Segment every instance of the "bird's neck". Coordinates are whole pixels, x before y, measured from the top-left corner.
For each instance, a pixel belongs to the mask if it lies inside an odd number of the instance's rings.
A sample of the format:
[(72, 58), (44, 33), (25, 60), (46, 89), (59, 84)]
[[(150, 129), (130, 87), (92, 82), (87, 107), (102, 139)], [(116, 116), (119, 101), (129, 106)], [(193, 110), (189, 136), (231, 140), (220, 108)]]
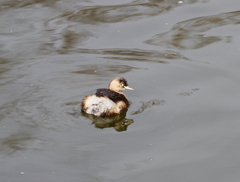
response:
[[(112, 90), (113, 91), (118, 93), (124, 95), (127, 100), (128, 99), (127, 96), (121, 90)], [(111, 90), (111, 89), (110, 89)]]

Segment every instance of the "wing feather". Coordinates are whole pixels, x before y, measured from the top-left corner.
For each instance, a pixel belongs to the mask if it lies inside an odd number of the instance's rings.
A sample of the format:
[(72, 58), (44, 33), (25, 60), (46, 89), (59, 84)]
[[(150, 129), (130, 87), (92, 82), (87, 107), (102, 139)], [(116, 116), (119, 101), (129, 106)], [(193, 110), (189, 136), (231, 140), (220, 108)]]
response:
[(98, 97), (106, 97), (113, 101), (113, 102), (117, 103), (119, 101), (124, 101), (127, 105), (128, 106), (129, 106), (129, 102), (128, 101), (124, 95), (117, 92), (113, 91), (112, 90), (103, 88), (104, 89), (97, 89), (97, 91), (95, 95)]

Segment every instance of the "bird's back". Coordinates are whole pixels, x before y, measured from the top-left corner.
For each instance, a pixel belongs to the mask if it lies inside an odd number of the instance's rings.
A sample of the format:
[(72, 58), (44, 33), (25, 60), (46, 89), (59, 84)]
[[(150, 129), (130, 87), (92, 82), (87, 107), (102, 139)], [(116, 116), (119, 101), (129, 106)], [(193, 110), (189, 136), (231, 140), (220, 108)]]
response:
[(97, 89), (97, 90), (96, 94), (86, 96), (82, 102), (82, 109), (84, 112), (98, 116), (102, 116), (109, 115), (119, 114), (130, 105), (128, 101), (124, 95), (110, 90), (111, 89)]

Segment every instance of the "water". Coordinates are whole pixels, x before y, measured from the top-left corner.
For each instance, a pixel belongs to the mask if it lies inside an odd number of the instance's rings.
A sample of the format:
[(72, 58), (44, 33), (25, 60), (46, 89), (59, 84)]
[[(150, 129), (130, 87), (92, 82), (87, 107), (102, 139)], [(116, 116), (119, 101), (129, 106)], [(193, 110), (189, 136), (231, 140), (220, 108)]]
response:
[[(0, 128), (0, 181), (40, 181), (105, 181), (130, 181), (134, 182), (157, 181), (203, 182), (201, 181), (236, 182), (240, 180), (239, 137), (239, 112), (240, 86), (239, 59), (240, 43), (239, 36), (240, 13), (239, 8), (240, 2), (219, 0), (203, 1), (192, 0), (186, 1), (68, 1), (24, 1), (1, 1), (0, 6), (0, 85), (1, 117)], [(94, 93), (97, 88), (107, 87), (110, 80), (117, 76), (124, 76), (134, 91), (124, 91), (132, 104), (122, 122), (106, 124), (100, 119), (94, 121), (79, 114), (70, 114), (78, 111), (82, 99), (85, 95)]]

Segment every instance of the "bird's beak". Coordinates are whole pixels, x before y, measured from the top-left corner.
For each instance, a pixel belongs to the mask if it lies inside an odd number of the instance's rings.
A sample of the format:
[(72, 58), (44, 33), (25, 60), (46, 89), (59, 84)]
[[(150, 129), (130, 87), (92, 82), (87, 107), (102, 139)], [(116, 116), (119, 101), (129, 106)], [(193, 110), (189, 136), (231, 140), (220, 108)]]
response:
[(132, 88), (128, 86), (124, 86), (124, 88), (130, 90), (135, 90), (133, 89)]

